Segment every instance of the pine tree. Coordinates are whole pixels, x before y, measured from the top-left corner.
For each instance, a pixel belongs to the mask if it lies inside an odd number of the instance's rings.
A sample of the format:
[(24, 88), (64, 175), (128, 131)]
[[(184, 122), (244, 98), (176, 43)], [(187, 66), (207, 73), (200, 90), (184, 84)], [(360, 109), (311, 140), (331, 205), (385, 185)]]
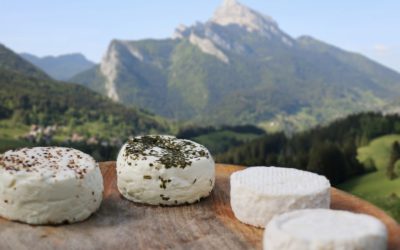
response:
[(337, 184), (343, 182), (346, 178), (346, 162), (343, 154), (337, 146), (332, 143), (327, 142), (323, 143), (315, 143), (310, 152), (308, 165), (306, 170), (313, 172), (324, 175), (330, 180), (332, 184)]
[(398, 177), (395, 171), (395, 166), (396, 162), (400, 159), (400, 145), (398, 141), (395, 141), (392, 145), (392, 147), (390, 159), (389, 164), (388, 164), (386, 173), (387, 177), (391, 180), (395, 179)]

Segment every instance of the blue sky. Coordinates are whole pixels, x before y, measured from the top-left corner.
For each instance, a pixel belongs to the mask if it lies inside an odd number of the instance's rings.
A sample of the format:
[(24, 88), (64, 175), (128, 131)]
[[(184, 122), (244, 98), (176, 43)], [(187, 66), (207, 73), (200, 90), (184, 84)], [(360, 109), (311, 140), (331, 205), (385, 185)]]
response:
[[(222, 0), (118, 0), (36, 0), (32, 1), (22, 0), (0, 0), (0, 42), (18, 52), (29, 52), (40, 56), (49, 55), (56, 55), (74, 52), (81, 52), (94, 61), (99, 61), (106, 50), (108, 44), (113, 38), (124, 39), (163, 38), (170, 37), (176, 26), (182, 23), (188, 25), (192, 24), (197, 21), (205, 21), (211, 17), (216, 7), (220, 4)], [(241, 0), (242, 3), (273, 17), (284, 31), (295, 37), (306, 34), (348, 50), (362, 53), (400, 72), (400, 34), (399, 30), (400, 22), (400, 0), (383, 0), (379, 1), (365, 0), (339, 0), (331, 1), (299, 0)]]

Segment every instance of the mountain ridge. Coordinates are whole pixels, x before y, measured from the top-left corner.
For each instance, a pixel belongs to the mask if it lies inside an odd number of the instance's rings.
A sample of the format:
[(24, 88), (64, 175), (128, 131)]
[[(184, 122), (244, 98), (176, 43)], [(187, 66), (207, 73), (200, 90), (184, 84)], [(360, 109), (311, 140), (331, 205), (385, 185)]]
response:
[(39, 57), (35, 55), (28, 53), (20, 53), (20, 56), (45, 72), (54, 79), (66, 81), (78, 74), (91, 68), (95, 66), (95, 64), (87, 59), (83, 54), (79, 53), (73, 53), (56, 56), (49, 56)]
[(12, 50), (8, 48), (4, 45), (0, 43), (0, 69), (8, 70), (22, 74), (28, 75), (42, 79), (49, 79), (49, 76), (47, 74), (37, 67), (33, 65), (26, 60), (16, 55)]
[(73, 80), (127, 105), (134, 105), (147, 108), (157, 114), (173, 119), (183, 120), (194, 123), (219, 124), (258, 124), (268, 128), (273, 123), (285, 129), (299, 129), (328, 121), (353, 112), (379, 109), (400, 94), (400, 74), (385, 67), (363, 56), (348, 52), (309, 37), (293, 38), (280, 29), (277, 23), (271, 18), (248, 8), (233, 0), (225, 0), (210, 20), (190, 26), (179, 26), (171, 38), (158, 40), (151, 39), (135, 41), (113, 40), (100, 65), (95, 68), (79, 75)]
[[(48, 126), (55, 124), (68, 127), (71, 126), (72, 132), (81, 132), (93, 136), (113, 136), (119, 138), (126, 138), (131, 135), (145, 133), (151, 133), (152, 131), (165, 132), (169, 131), (170, 127), (169, 122), (145, 111), (134, 108), (129, 108), (117, 103), (113, 102), (107, 98), (93, 91), (78, 84), (65, 84), (65, 82), (56, 81), (45, 75), (41, 77), (42, 72), (8, 48), (4, 46), (0, 46), (0, 120), (10, 120), (17, 124)], [(90, 124), (97, 126), (93, 131), (89, 128)], [(10, 64), (6, 62), (16, 62)], [(100, 128), (105, 131), (99, 131)], [(37, 71), (31, 72), (32, 69)]]

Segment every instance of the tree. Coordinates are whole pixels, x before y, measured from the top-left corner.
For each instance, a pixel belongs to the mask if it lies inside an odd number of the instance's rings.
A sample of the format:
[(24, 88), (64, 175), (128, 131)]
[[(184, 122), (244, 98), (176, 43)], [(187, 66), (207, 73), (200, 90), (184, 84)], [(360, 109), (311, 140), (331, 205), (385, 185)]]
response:
[(11, 110), (7, 108), (2, 106), (0, 102), (0, 119), (5, 119), (10, 117), (12, 113), (12, 111)]
[(19, 97), (18, 103), (18, 107), (22, 109), (27, 110), (30, 108), (31, 108), (31, 104), (30, 99), (28, 95), (23, 95)]
[(313, 172), (326, 176), (330, 180), (332, 184), (337, 184), (343, 182), (346, 178), (346, 162), (345, 158), (343, 154), (337, 146), (330, 142), (320, 143), (315, 143), (312, 148), (310, 152), (308, 165), (306, 170)]
[(398, 141), (395, 141), (392, 145), (390, 159), (389, 163), (386, 170), (386, 174), (389, 179), (392, 180), (396, 179), (398, 177), (395, 170), (395, 166), (396, 162), (400, 159), (400, 145)]
[[(349, 176), (348, 177), (357, 175), (361, 174), (367, 170), (367, 167), (366, 165), (361, 164), (357, 158), (358, 150), (354, 139), (350, 137), (346, 137), (344, 140), (342, 147), (341, 145), (341, 150), (343, 153), (344, 157), (346, 161), (346, 176)], [(370, 169), (368, 169), (371, 172), (377, 169), (374, 168), (374, 163), (371, 164), (373, 165), (369, 165)]]

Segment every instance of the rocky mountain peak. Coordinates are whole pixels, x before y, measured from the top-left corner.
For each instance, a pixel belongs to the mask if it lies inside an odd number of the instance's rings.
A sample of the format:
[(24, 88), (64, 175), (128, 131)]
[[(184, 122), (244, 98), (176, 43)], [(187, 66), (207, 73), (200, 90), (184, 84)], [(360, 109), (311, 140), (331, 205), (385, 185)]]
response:
[(119, 101), (119, 96), (116, 89), (116, 83), (119, 61), (119, 54), (118, 47), (121, 42), (116, 40), (113, 40), (110, 45), (100, 64), (100, 70), (105, 78), (105, 83), (106, 95), (111, 99), (115, 101)]
[[(383, 103), (400, 95), (400, 75), (359, 55), (336, 49), (315, 39), (306, 38), (294, 39), (281, 30), (275, 21), (233, 0), (225, 0), (209, 21), (188, 26), (181, 25), (176, 30), (174, 39), (148, 39), (137, 41), (113, 41), (100, 66), (83, 75), (77, 81), (98, 91), (114, 100), (130, 106), (134, 105), (173, 119), (204, 124), (243, 124), (243, 122), (257, 124), (273, 124), (273, 129), (281, 126), (290, 130), (295, 127), (299, 129), (332, 119), (336, 119), (346, 111), (355, 112), (376, 108)], [(329, 110), (326, 114), (319, 113), (324, 109)]]
[(244, 27), (249, 31), (262, 31), (271, 30), (271, 28), (277, 29), (277, 23), (270, 17), (257, 12), (242, 4), (235, 0), (224, 0), (222, 4), (215, 12), (213, 16), (210, 21), (223, 26), (232, 25), (238, 25)]

